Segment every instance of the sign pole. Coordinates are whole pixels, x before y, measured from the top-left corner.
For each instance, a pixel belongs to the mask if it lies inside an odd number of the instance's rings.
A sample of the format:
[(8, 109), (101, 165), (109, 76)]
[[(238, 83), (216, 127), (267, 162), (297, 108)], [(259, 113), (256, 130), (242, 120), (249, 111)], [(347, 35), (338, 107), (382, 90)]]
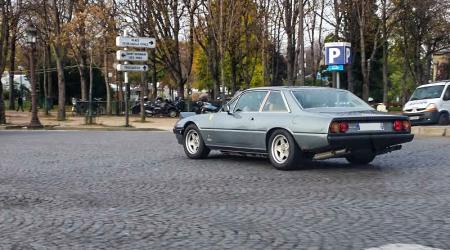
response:
[(338, 71), (336, 71), (336, 85), (337, 89), (340, 89), (340, 72)]
[[(125, 127), (129, 127), (129, 114), (128, 106), (129, 99), (128, 101), (129, 95), (129, 90), (130, 92), (129, 84), (128, 73), (126, 70), (124, 73), (125, 92)], [(128, 33), (126, 29), (124, 32), (124, 36), (127, 37), (128, 35)], [(125, 61), (124, 64), (128, 64), (128, 61)], [(127, 51), (127, 49), (125, 46), (124, 50)]]
[[(146, 71), (142, 71), (141, 74), (141, 81), (140, 88), (141, 92), (140, 97), (140, 116), (141, 116), (140, 118), (141, 122), (145, 122), (145, 112), (144, 101), (144, 97), (146, 90), (145, 86), (145, 82), (146, 76), (145, 78)], [(143, 50), (145, 51), (145, 47)]]

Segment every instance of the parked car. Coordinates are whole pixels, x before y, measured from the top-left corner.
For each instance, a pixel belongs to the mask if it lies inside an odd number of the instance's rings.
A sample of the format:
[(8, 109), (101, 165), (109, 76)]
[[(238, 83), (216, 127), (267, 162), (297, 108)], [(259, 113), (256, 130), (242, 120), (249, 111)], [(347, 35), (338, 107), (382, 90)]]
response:
[(450, 122), (449, 116), (450, 110), (450, 81), (442, 81), (438, 82), (419, 86), (414, 92), (409, 101), (403, 106), (403, 114), (409, 117), (413, 125), (426, 124), (431, 124), (448, 125)]
[(267, 155), (275, 168), (282, 170), (287, 170), (302, 166), (309, 160), (319, 160), (337, 157), (345, 157), (350, 163), (361, 164), (368, 164), (378, 155), (401, 149), (401, 144), (411, 141), (413, 137), (408, 117), (401, 115), (394, 115), (376, 111), (362, 100), (346, 90), (316, 87), (267, 87), (251, 89), (244, 91), (229, 102), (217, 113), (195, 115), (193, 112), (181, 114), (182, 119), (177, 122), (173, 130), (179, 143), (183, 145), (186, 156), (194, 159), (207, 157), (211, 150), (220, 150), (224, 152), (232, 152)]

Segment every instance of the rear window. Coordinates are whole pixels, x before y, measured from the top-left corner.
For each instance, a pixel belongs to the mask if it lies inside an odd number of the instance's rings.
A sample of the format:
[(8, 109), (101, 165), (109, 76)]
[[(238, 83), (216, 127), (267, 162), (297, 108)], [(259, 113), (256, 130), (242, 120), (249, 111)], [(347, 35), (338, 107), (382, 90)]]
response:
[(444, 89), (445, 85), (434, 85), (436, 86), (432, 86), (417, 88), (414, 92), (410, 99), (410, 101), (419, 100), (429, 99), (440, 98)]
[(293, 95), (304, 109), (315, 108), (340, 108), (344, 107), (359, 108), (370, 108), (370, 106), (362, 100), (348, 91), (335, 89), (307, 89), (303, 90), (299, 90), (293, 91)]

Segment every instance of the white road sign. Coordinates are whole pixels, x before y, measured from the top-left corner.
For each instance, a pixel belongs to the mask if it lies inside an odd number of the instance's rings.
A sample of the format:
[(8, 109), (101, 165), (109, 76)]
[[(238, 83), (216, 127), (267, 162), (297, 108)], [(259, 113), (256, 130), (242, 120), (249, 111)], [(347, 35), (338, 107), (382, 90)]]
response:
[(126, 47), (145, 48), (155, 48), (156, 44), (156, 42), (155, 38), (143, 37), (123, 37), (120, 36), (116, 37), (116, 46), (121, 47)]
[(141, 72), (149, 70), (147, 65), (141, 65), (123, 64), (117, 64), (116, 68), (118, 71), (135, 72)]
[(147, 61), (148, 59), (148, 53), (143, 51), (130, 51), (120, 50), (116, 52), (116, 59), (119, 61)]

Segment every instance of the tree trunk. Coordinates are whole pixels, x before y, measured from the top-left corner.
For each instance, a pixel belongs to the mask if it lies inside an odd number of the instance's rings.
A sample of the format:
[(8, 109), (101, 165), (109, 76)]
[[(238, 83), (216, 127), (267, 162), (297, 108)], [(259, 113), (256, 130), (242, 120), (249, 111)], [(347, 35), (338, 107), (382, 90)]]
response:
[(5, 110), (3, 96), (3, 86), (1, 82), (0, 83), (0, 124), (5, 124), (6, 122)]
[[(2, 76), (5, 68), (8, 49), (9, 29), (9, 21), (2, 21), (0, 28), (0, 77)], [(0, 80), (0, 124), (5, 124), (6, 122), (5, 110), (3, 96), (3, 85)], [(0, 4), (1, 14), (0, 18), (3, 20), (7, 20), (9, 14), (8, 10), (11, 2), (7, 0), (5, 4), (3, 1), (1, 6)]]
[(66, 119), (65, 106), (65, 82), (64, 69), (64, 65), (62, 56), (63, 54), (61, 50), (61, 48), (56, 48), (57, 45), (53, 45), (53, 48), (55, 56), (55, 60), (57, 65), (58, 85), (58, 109), (57, 120), (59, 121), (63, 121)]
[(367, 101), (369, 97), (369, 78), (366, 55), (365, 40), (364, 33), (366, 21), (365, 6), (365, 0), (361, 0), (361, 3), (358, 3), (357, 9), (359, 10), (359, 32), (360, 36), (361, 58), (361, 69), (363, 77), (362, 95), (363, 101)]
[(152, 76), (153, 88), (152, 93), (153, 91), (152, 99), (156, 99), (157, 95), (157, 77), (156, 60), (156, 54), (154, 50), (152, 50), (152, 58), (153, 64), (152, 71), (153, 69)]
[(10, 49), (9, 66), (9, 87), (10, 85), (9, 94), (9, 109), (11, 110), (15, 110), (15, 90), (14, 81), (15, 69), (16, 39), (16, 30), (18, 30), (14, 27), (11, 32), (11, 37), (9, 47), (10, 45)]
[(285, 25), (284, 26), (286, 34), (287, 40), (287, 49), (286, 53), (287, 63), (287, 79), (288, 85), (295, 85), (295, 74), (296, 76), (295, 67), (296, 62), (295, 39), (295, 18), (293, 14), (292, 4), (291, 0), (283, 0), (284, 16), (285, 14), (284, 21)]
[(44, 103), (44, 111), (46, 116), (50, 115), (49, 114), (48, 99), (48, 84), (47, 65), (46, 66), (47, 59), (47, 53), (45, 45), (43, 51), (43, 61), (42, 65), (43, 77)]
[(207, 46), (208, 46), (208, 50), (206, 51), (207, 55), (207, 59), (210, 71), (213, 84), (213, 98), (215, 99), (220, 96), (219, 95), (219, 85), (220, 81), (218, 59), (219, 59), (218, 52), (217, 43), (215, 42), (214, 35), (214, 31), (210, 28), (209, 27)]
[(234, 94), (237, 90), (237, 84), (238, 86), (237, 79), (238, 64), (234, 58), (232, 58), (231, 61), (231, 74), (232, 92), (233, 96)]
[(387, 29), (387, 13), (386, 7), (387, 9), (386, 2), (388, 0), (382, 0), (382, 21), (383, 51), (383, 63), (382, 67), (383, 83), (383, 103), (387, 104), (388, 100), (388, 50)]
[(81, 54), (79, 60), (80, 60), (80, 64), (78, 67), (80, 77), (81, 99), (82, 101), (86, 101), (88, 97), (87, 90), (86, 73), (86, 59), (85, 55)]
[(107, 115), (111, 115), (112, 114), (111, 101), (111, 89), (109, 81), (108, 70), (108, 55), (107, 51), (104, 51), (104, 58), (103, 56), (104, 64), (104, 76), (106, 92), (106, 113)]
[(297, 56), (298, 60), (298, 71), (300, 72), (295, 72), (295, 74), (299, 73), (299, 85), (302, 86), (305, 84), (305, 74), (304, 45), (304, 9), (303, 0), (302, 0), (298, 3), (299, 5), (299, 18), (298, 23), (299, 21), (298, 36), (297, 40), (298, 46), (298, 52), (299, 52)]
[[(52, 72), (49, 70), (47, 73), (47, 94), (48, 98), (53, 101), (53, 81)], [(49, 45), (47, 45), (45, 49), (46, 49), (47, 54), (46, 61), (46, 67), (48, 70), (51, 66), (51, 49)]]

